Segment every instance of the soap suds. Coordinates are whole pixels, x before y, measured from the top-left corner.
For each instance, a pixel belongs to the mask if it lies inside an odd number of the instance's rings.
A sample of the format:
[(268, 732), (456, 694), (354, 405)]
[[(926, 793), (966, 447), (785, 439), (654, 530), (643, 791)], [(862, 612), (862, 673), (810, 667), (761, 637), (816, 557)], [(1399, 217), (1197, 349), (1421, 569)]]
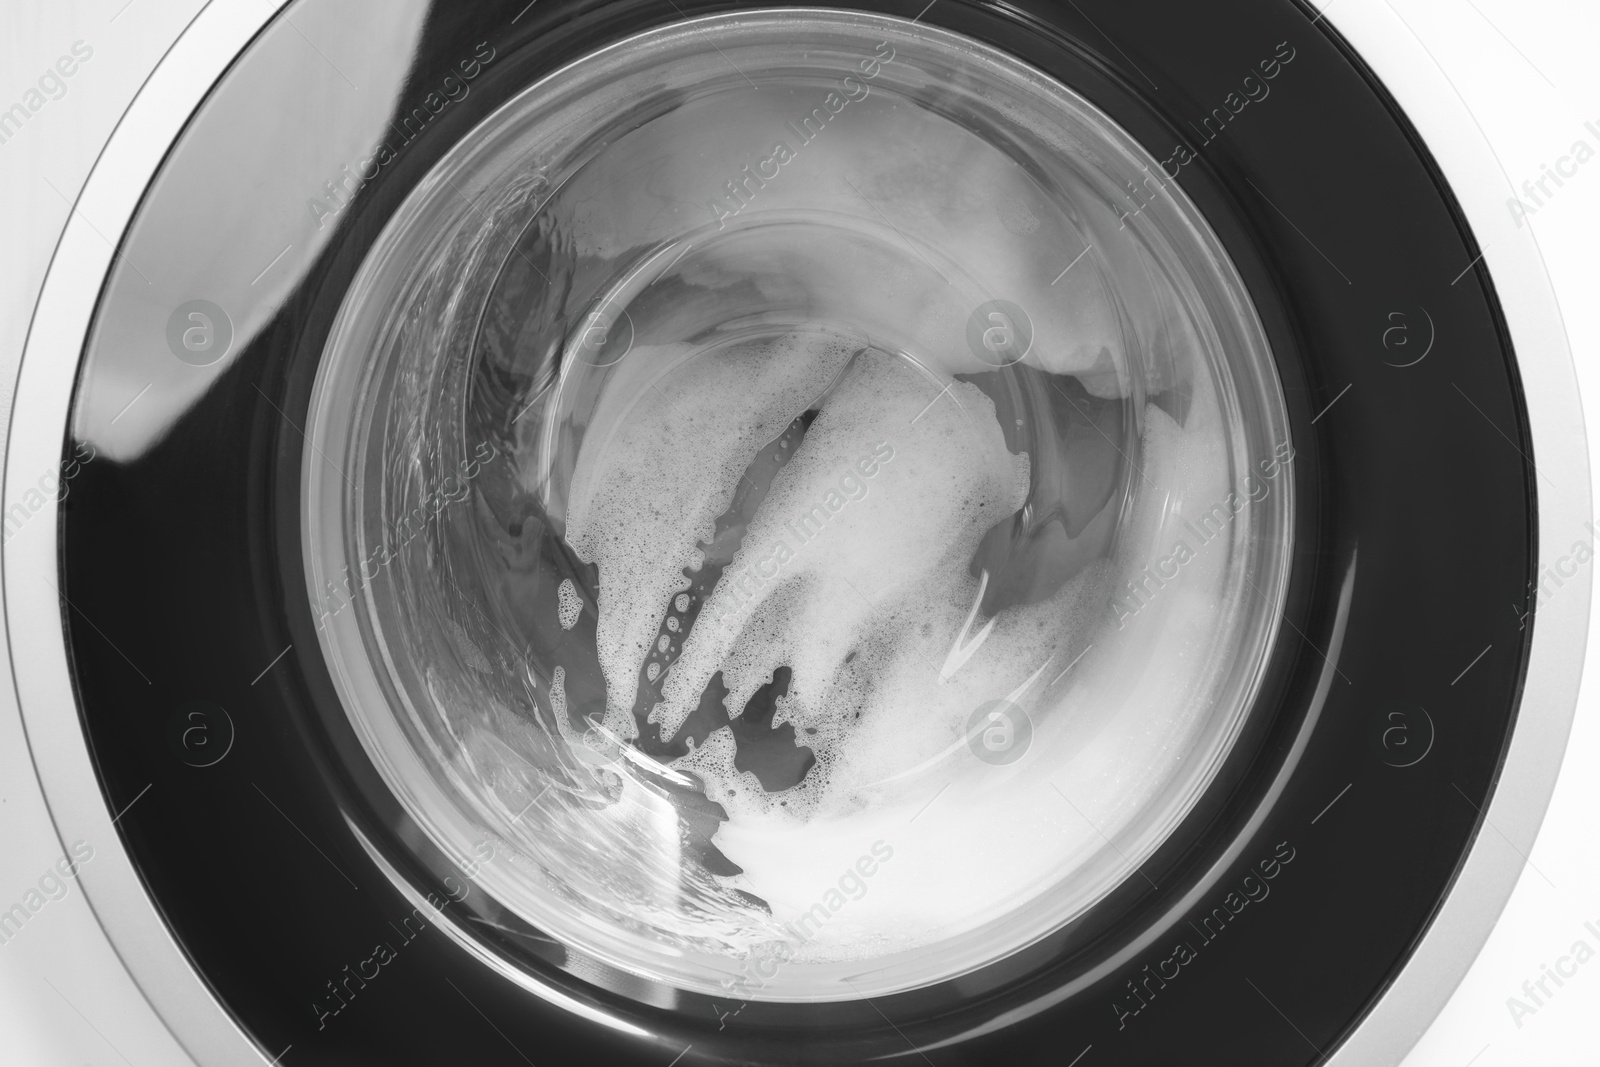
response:
[[(1157, 606), (1119, 633), (1106, 606), (1116, 581), (1166, 552), (1175, 521), (1165, 492), (1140, 493), (1117, 540), (1117, 557), (1094, 563), (1042, 602), (1005, 608), (992, 620), (976, 612), (987, 576), (970, 571), (983, 534), (1024, 505), (1029, 458), (1008, 450), (989, 397), (971, 384), (934, 378), (911, 361), (872, 350), (854, 360), (781, 470), (670, 668), (648, 726), (672, 738), (719, 672), (733, 716), (783, 667), (792, 673), (774, 715), (817, 759), (798, 786), (772, 793), (734, 763), (739, 752), (728, 730), (716, 730), (674, 768), (696, 774), (727, 814), (713, 841), (744, 872), (731, 882), (767, 902), (777, 922), (794, 920), (813, 904), (817, 874), (848, 864), (862, 839), (892, 842), (897, 861), (796, 956), (803, 962), (872, 958), (972, 929), (1102, 854), (1104, 837), (1144, 811), (1205, 715), (1192, 696), (1203, 689), (1224, 606), (1219, 594), (1229, 549), (1220, 543), (1167, 586)], [(750, 461), (820, 394), (853, 353), (849, 343), (798, 336), (697, 356), (608, 421), (571, 502), (569, 536), (580, 555), (600, 569), (600, 654), (609, 689), (607, 729), (631, 737), (639, 669), (687, 580)], [(1212, 390), (1200, 385), (1183, 427), (1152, 403), (1143, 411), (1142, 475), (1188, 500), (1227, 491), (1226, 447)], [(971, 758), (964, 731), (972, 710), (997, 698), (1012, 701), (1031, 717), (1033, 748), (1013, 766), (994, 768)], [(1091, 864), (1082, 877), (1116, 878), (1126, 873)]]

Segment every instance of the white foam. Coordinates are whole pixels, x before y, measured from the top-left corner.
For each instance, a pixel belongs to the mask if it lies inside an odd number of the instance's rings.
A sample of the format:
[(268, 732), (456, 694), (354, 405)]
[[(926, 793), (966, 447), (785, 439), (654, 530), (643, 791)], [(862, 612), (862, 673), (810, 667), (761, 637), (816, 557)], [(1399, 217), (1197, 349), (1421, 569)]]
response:
[[(734, 881), (768, 902), (780, 924), (805, 914), (873, 840), (885, 840), (896, 856), (797, 953), (800, 962), (874, 958), (970, 930), (1078, 877), (1107, 887), (1127, 874), (1124, 863), (1104, 863), (1106, 838), (1140, 814), (1169, 779), (1209, 708), (1197, 700), (1226, 607), (1219, 597), (1228, 549), (1219, 539), (1120, 630), (1107, 602), (1117, 582), (1166, 555), (1179, 520), (1173, 501), (1207, 503), (1228, 490), (1227, 454), (1213, 392), (1200, 381), (1183, 428), (1153, 404), (1146, 408), (1141, 478), (1164, 491), (1141, 491), (1118, 536), (1118, 558), (1093, 565), (1044, 602), (1006, 609), (991, 621), (973, 612), (981, 587), (967, 567), (984, 532), (1023, 504), (1027, 459), (1008, 452), (991, 403), (976, 387), (928, 376), (909, 362), (874, 351), (858, 358), (779, 475), (671, 669), (655, 719), (670, 736), (720, 669), (734, 715), (780, 665), (794, 672), (776, 720), (790, 722), (819, 761), (799, 787), (772, 795), (734, 766), (735, 746), (723, 730), (678, 766), (699, 774), (730, 816), (713, 840), (745, 872)], [(634, 404), (609, 427), (603, 454), (583, 455), (584, 492), (573, 500), (569, 527), (575, 548), (600, 568), (600, 644), (610, 692), (610, 728), (629, 736), (637, 673), (670, 600), (750, 459), (799, 413), (849, 354), (849, 346), (793, 339), (761, 349), (722, 353), (681, 369), (659, 404)], [(1001, 697), (1024, 707), (1035, 729), (1033, 746), (1015, 766), (995, 767), (976, 760), (965, 746), (967, 717), (981, 704)]]
[[(844, 747), (860, 752), (858, 722), (876, 717), (887, 693), (908, 675), (938, 686), (940, 669), (977, 591), (966, 565), (987, 529), (1017, 510), (1025, 493), (987, 397), (971, 384), (951, 383), (947, 393), (905, 361), (871, 352), (858, 361), (816, 420), (792, 463), (782, 470), (663, 688), (664, 705), (658, 716), (666, 732), (677, 729), (716, 670), (723, 670), (729, 711), (735, 714), (780, 665), (794, 671), (781, 716), (798, 727), (822, 764), (782, 800), (790, 810), (814, 811), (833, 781)], [(742, 787), (731, 765), (702, 760), (694, 762), (712, 790)], [(862, 766), (892, 769), (906, 749), (901, 743), (861, 754)], [(778, 802), (747, 786), (733, 807), (767, 809)], [(943, 699), (965, 716), (963, 687), (942, 687)]]
[[(568, 505), (567, 540), (580, 557), (600, 568), (597, 641), (608, 692), (607, 726), (625, 738), (636, 736), (632, 710), (640, 667), (672, 597), (688, 585), (682, 571), (700, 565), (698, 542), (711, 540), (715, 517), (726, 510), (742, 475), (759, 450), (782, 432), (850, 358), (852, 343), (814, 334), (698, 355), (643, 391), (627, 409), (598, 413), (586, 436)], [(629, 366), (647, 366), (648, 354), (635, 352)]]
[(581, 613), (582, 601), (572, 580), (564, 578), (558, 589), (558, 620), (563, 630), (570, 630), (576, 623)]
[[(1106, 597), (1127, 576), (1168, 555), (1182, 525), (1168, 504), (1180, 498), (1189, 510), (1226, 497), (1229, 487), (1219, 416), (1209, 387), (1198, 387), (1185, 428), (1152, 404), (1144, 413), (1143, 473), (1159, 489), (1141, 494), (1120, 540), (1119, 558), (1092, 567), (1044, 603), (1002, 611), (984, 643), (943, 687), (934, 668), (971, 602), (933, 597), (920, 605), (918, 617), (931, 632), (878, 661), (881, 674), (859, 723), (836, 744), (815, 804), (775, 807), (751, 775), (730, 776), (723, 747), (692, 763), (733, 817), (716, 836), (724, 853), (745, 869), (741, 884), (772, 904), (775, 918), (790, 923), (813, 908), (826, 877), (879, 837), (896, 850), (859, 900), (851, 900), (796, 953), (798, 962), (867, 961), (940, 941), (1017, 911), (1023, 903), (1073, 895), (1088, 900), (1128, 875), (1127, 865), (1105, 843), (1140, 817), (1187, 758), (1196, 732), (1212, 722), (1203, 699), (1208, 671), (1221, 669), (1213, 650), (1230, 606), (1220, 589), (1229, 549), (1221, 538), (1204, 546), (1131, 623), (1119, 629)], [(1006, 695), (1027, 711), (1035, 731), (1032, 746), (1016, 765), (981, 765), (965, 749), (965, 716), (982, 701)], [(1160, 805), (1162, 817), (1177, 817), (1184, 805)], [(1159, 841), (1161, 825), (1140, 834)], [(959, 574), (964, 560), (944, 564)]]

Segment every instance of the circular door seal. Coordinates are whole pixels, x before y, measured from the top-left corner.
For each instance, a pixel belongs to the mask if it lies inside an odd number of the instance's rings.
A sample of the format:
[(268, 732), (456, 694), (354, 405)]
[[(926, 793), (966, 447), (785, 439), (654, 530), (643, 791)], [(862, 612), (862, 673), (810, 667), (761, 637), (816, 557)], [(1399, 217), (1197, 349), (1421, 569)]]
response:
[[(264, 31), (213, 90), (151, 184), (107, 283), (83, 362), (66, 450), (95, 446), (62, 504), (61, 573), (74, 682), (95, 765), (112, 806), (150, 789), (116, 824), (152, 899), (219, 1000), (265, 1049), (293, 1048), (288, 1062), (668, 1063), (1001, 1062), (1168, 1063), (1199, 1048), (1218, 1062), (1315, 1063), (1331, 1053), (1391, 983), (1444, 899), (1477, 832), (1514, 724), (1528, 654), (1537, 515), (1526, 406), (1493, 292), (1453, 200), (1407, 125), (1345, 48), (1296, 4), (1261, 3), (1223, 13), (1164, 4), (1160, 18), (1091, 2), (1070, 9), (954, 3), (873, 11), (890, 34), (926, 25), (984, 43), (1069, 88), (1146, 150), (1158, 167), (1126, 191), (1130, 217), (1181, 191), (1227, 253), (1270, 349), (1292, 448), (1293, 533), (1275, 639), (1241, 728), (1202, 794), (1127, 876), (1070, 923), (972, 971), (879, 996), (814, 1003), (732, 999), (641, 977), (511, 914), (474, 880), (490, 858), (447, 854), (372, 762), (323, 655), (302, 541), (311, 397), (337, 315), (384, 230), (461, 142), (506, 102), (565, 66), (646, 30), (719, 14), (719, 5), (635, 3), (506, 4), (429, 10), (373, 148), (307, 191), (303, 208), (320, 236), (276, 307), (227, 307), (207, 293), (184, 293), (153, 313), (138, 269), (227, 258), (226, 234), (173, 226), (243, 127), (288, 151), (307, 130), (261, 121), (260, 87), (271, 86), (274, 112), (320, 120), (325, 81), (296, 81), (305, 26), (345, 43), (358, 33), (316, 0), (300, 0)], [(166, 415), (129, 435), (112, 399), (135, 379), (161, 382), (143, 402)], [(202, 347), (226, 332), (228, 350), (203, 360), (169, 348), (169, 317), (205, 315), (177, 333)], [(997, 225), (1027, 232), (1030, 211), (1001, 204)], [(173, 746), (175, 716), (197, 718)], [(588, 364), (615, 365), (607, 341)]]

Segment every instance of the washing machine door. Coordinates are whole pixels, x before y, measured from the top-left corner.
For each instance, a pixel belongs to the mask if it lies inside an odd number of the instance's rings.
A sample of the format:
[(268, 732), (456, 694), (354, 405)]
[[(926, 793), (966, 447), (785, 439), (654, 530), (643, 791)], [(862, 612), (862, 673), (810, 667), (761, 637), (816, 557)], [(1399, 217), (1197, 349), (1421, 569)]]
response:
[(1406, 118), (1324, 20), (1285, 0), (1228, 7), (946, 3), (772, 8), (648, 0), (367, 6), (295, 0), (260, 28), (181, 129), (130, 215), (75, 365), (25, 365), (9, 469), (58, 468), (57, 520), (7, 530), (7, 599), (29, 717), (81, 723), (98, 789), (138, 883), (165, 925), (152, 953), (179, 951), (215, 999), (179, 1005), (139, 957), (152, 1001), (203, 1062), (230, 1062), (220, 1020), (281, 1063), (945, 1063), (1397, 1062), (1426, 1016), (1460, 975), (1428, 948), (1429, 930), (1478, 945), (1510, 883), (1470, 862), (1510, 782), (1537, 819), (1576, 683), (1548, 660), (1540, 610), (1567, 575), (1538, 569), (1549, 499), (1585, 501), (1583, 471), (1535, 469), (1535, 427), (1500, 300), (1450, 190)]

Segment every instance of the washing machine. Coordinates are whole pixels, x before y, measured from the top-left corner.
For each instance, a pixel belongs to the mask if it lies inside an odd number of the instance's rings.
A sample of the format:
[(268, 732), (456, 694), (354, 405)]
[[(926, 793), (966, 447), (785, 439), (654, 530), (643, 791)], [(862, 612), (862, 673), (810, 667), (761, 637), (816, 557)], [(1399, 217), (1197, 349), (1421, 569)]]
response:
[[(1519, 880), (1561, 767), (1585, 648), (1592, 550), (1587, 449), (1567, 337), (1528, 221), (1582, 174), (1588, 140), (1524, 183), (1509, 180), (1472, 113), (1403, 16), (1385, 4), (916, 0), (786, 7), (675, 0), (136, 2), (56, 18), (61, 44), (0, 117), (0, 152), (37, 262), (18, 257), (7, 328), (4, 579), (7, 881), (0, 920), (8, 1063), (234, 1064), (1400, 1064), (1465, 976)], [(1535, 1015), (1589, 959), (1575, 946), (1510, 998)]]

